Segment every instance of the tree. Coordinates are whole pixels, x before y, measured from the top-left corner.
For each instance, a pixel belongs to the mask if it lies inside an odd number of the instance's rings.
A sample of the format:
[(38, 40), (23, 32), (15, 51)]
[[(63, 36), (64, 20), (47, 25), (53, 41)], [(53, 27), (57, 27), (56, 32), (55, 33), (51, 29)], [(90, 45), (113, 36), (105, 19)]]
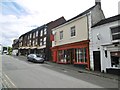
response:
[(8, 54), (11, 55), (12, 53), (12, 48), (10, 47), (8, 47)]

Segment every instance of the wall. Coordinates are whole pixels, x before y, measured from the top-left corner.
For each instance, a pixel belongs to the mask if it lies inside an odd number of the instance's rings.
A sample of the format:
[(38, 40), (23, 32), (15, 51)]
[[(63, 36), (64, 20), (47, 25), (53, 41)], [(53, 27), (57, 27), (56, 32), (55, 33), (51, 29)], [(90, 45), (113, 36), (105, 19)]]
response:
[[(113, 51), (114, 48), (116, 47), (112, 46), (112, 40), (111, 42), (112, 37), (111, 36), (111, 32), (110, 27), (113, 27), (118, 25), (118, 21), (114, 21), (116, 22), (106, 23), (108, 24), (103, 24), (103, 25), (92, 28), (91, 32), (90, 45), (91, 43), (90, 48), (91, 57), (90, 60), (92, 65), (91, 66), (94, 71), (93, 53), (92, 55), (93, 51), (100, 51), (101, 53), (101, 71), (103, 71), (103, 69), (106, 73), (106, 68), (109, 67), (111, 67), (111, 59), (110, 52)], [(107, 50), (107, 57), (105, 57), (105, 50)], [(97, 39), (97, 35), (100, 39), (100, 40)], [(110, 50), (111, 45), (113, 48), (113, 49), (111, 48)]]
[(92, 9), (91, 14), (91, 22), (92, 26), (97, 23), (103, 19), (105, 19), (104, 13), (103, 12), (101, 8), (101, 6), (99, 6), (99, 4), (95, 6), (96, 7)]
[[(71, 43), (77, 42), (85, 40), (88, 40), (88, 35), (87, 20), (87, 16), (85, 16), (83, 17), (78, 19), (70, 22), (67, 22), (67, 24), (63, 25), (60, 27), (56, 28), (52, 30), (55, 34), (56, 33), (54, 37), (55, 39), (54, 44), (53, 42), (53, 46), (57, 46), (66, 44)], [(75, 37), (71, 37), (70, 34), (71, 27), (72, 27), (75, 26), (76, 32), (76, 36)], [(63, 38), (64, 39), (60, 40), (60, 34), (59, 36), (60, 33), (58, 32), (63, 31)]]

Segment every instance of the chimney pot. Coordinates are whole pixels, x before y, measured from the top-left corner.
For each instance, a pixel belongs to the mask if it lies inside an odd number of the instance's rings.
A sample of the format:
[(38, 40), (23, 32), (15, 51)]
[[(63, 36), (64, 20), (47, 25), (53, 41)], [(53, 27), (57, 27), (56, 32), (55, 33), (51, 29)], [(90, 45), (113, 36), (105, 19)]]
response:
[(101, 5), (101, 0), (95, 0), (95, 3), (96, 5), (99, 4)]

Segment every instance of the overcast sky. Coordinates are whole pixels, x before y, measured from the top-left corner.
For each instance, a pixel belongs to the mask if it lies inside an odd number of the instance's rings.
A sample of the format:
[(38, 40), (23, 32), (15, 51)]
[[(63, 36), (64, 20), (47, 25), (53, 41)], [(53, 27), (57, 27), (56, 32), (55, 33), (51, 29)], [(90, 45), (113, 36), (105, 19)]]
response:
[[(95, 0), (0, 0), (0, 12), (1, 10), (0, 17), (0, 43), (1, 43), (5, 46), (11, 46), (12, 44), (13, 39), (18, 38), (19, 38), (20, 35), (37, 27), (47, 23), (56, 19), (62, 16), (64, 16), (66, 20), (67, 20), (81, 13), (91, 7), (95, 5)], [(101, 2), (102, 8), (106, 18), (113, 16), (118, 14), (118, 3), (120, 0), (101, 0)]]

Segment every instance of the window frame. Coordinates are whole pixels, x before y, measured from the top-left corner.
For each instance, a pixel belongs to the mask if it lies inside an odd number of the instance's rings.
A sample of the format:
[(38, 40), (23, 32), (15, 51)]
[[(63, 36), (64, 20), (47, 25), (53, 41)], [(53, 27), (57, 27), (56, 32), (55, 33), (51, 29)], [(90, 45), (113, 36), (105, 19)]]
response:
[(62, 40), (63, 38), (63, 30), (59, 32), (59, 34), (60, 38), (58, 39)]
[(70, 37), (75, 37), (76, 35), (76, 30), (75, 26), (74, 26), (70, 28)]

